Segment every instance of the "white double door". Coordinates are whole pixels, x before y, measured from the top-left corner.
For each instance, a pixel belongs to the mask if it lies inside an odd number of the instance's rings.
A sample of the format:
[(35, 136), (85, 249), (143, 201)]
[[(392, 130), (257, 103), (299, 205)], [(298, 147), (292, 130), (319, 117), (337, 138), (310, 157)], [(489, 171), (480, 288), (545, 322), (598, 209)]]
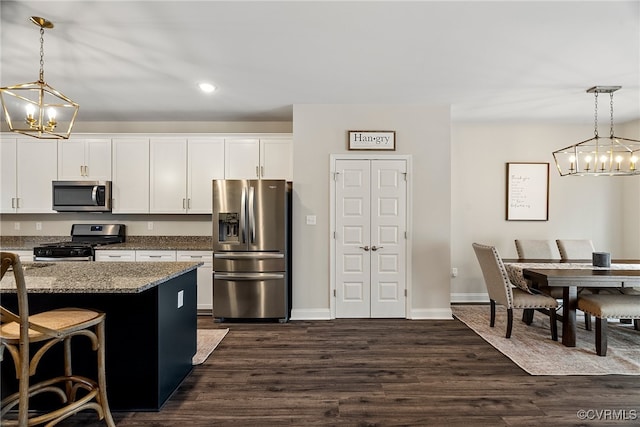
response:
[(406, 318), (406, 220), (407, 203), (406, 160), (345, 160), (337, 159), (335, 165), (335, 210), (336, 232), (335, 240), (336, 304), (336, 318)]

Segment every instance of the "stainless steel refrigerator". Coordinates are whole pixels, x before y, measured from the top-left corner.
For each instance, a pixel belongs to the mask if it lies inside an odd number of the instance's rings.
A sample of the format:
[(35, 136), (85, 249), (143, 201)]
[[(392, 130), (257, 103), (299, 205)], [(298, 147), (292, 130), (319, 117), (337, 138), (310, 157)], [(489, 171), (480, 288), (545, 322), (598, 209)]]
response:
[(291, 309), (290, 251), (291, 233), (291, 183), (284, 180), (213, 180), (213, 246), (214, 250), (213, 269), (213, 317), (223, 320), (227, 318), (250, 319), (277, 319), (281, 321), (288, 321)]

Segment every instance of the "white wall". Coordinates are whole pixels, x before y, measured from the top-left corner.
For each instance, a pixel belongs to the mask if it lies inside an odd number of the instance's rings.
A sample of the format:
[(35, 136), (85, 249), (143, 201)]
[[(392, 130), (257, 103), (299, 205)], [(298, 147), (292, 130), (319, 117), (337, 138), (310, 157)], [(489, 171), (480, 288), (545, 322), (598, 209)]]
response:
[[(587, 139), (594, 134), (591, 126), (546, 125), (534, 123), (517, 125), (489, 124), (456, 124), (452, 129), (452, 267), (458, 267), (459, 276), (451, 279), (452, 301), (486, 300), (486, 293), (480, 270), (471, 247), (472, 241), (495, 245), (503, 258), (516, 258), (514, 238), (530, 239), (585, 238), (592, 239), (597, 250), (611, 252), (614, 258), (640, 258), (637, 242), (639, 236), (638, 215), (639, 200), (638, 177), (560, 177), (553, 162), (552, 151)], [(550, 162), (549, 221), (505, 221), (506, 162)]]
[[(294, 105), (293, 137), (294, 145), (293, 304), (292, 318), (329, 318), (330, 279), (329, 275), (331, 234), (329, 227), (330, 154), (347, 153), (347, 130), (396, 130), (397, 154), (411, 154), (413, 159), (413, 227), (411, 231), (413, 262), (411, 292), (412, 305), (409, 309), (411, 318), (439, 318), (450, 317), (449, 299), (450, 231), (450, 112), (448, 107), (345, 105)], [(317, 225), (305, 225), (304, 217), (311, 214), (317, 216)]]

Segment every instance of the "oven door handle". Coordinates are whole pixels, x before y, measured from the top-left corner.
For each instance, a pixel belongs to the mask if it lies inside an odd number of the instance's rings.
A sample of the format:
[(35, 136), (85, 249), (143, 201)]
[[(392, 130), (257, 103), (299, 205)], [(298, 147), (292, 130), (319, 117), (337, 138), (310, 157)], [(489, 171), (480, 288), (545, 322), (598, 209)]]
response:
[(45, 261), (49, 262), (56, 261), (54, 262), (76, 261), (93, 261), (93, 257), (92, 256), (80, 257), (42, 257), (36, 256), (33, 260), (37, 262), (38, 261)]
[(267, 280), (273, 280), (284, 279), (285, 276), (284, 273), (214, 273), (214, 280), (246, 281)]

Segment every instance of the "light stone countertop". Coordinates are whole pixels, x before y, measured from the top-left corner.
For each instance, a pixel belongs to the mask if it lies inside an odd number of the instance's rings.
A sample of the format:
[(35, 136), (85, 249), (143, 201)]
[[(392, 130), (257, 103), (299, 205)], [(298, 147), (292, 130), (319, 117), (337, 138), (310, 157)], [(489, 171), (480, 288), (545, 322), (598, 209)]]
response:
[[(76, 262), (23, 262), (24, 274), (28, 292), (33, 293), (140, 293), (197, 268), (204, 264), (196, 262), (104, 262)], [(0, 282), (0, 293), (15, 293), (15, 283), (12, 271), (7, 271), (4, 277)]]
[[(183, 250), (206, 251), (213, 251), (213, 243), (212, 236), (127, 236), (124, 243), (104, 245), (95, 248), (99, 250)], [(6, 251), (17, 250), (31, 250), (35, 247), (47, 243), (53, 243), (71, 240), (70, 236), (0, 236), (0, 248)]]

